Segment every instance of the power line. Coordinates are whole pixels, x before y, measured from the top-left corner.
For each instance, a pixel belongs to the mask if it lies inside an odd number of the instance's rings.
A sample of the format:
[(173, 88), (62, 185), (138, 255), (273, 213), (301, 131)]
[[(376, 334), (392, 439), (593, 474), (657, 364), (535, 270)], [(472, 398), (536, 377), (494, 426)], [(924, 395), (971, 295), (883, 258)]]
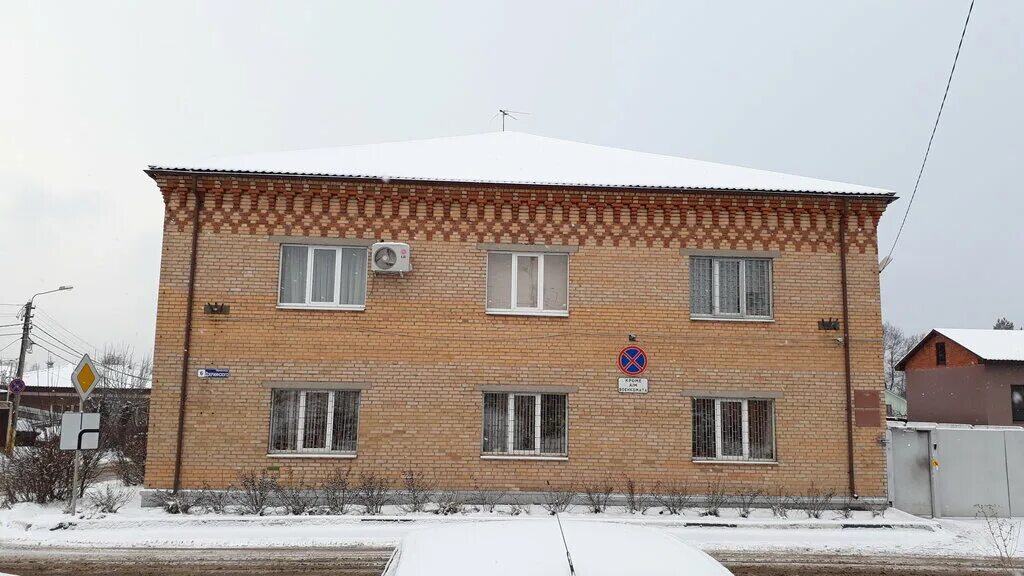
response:
[(46, 330), (38, 324), (34, 324), (33, 328), (38, 330), (47, 336), (51, 339), (65, 348), (69, 351), (77, 355), (84, 355), (80, 351), (63, 341), (58, 338)]
[(974, 4), (974, 0), (971, 0), (959, 42), (938, 112), (928, 142), (921, 166), (910, 198), (900, 226), (887, 257), (891, 257), (900, 238), (901, 234), (906, 222), (923, 174), (942, 113), (949, 91), (968, 26), (973, 9)]
[(40, 339), (44, 343), (60, 348), (64, 352), (72, 355), (73, 356), (80, 355), (78, 352), (59, 341), (57, 341), (51, 337), (42, 336), (37, 334), (33, 336), (33, 343), (40, 343)]
[(19, 337), (13, 340), (7, 344), (2, 347), (0, 347), (0, 352), (1, 352), (9, 347), (15, 343), (20, 341), (21, 339), (19, 334)]
[(100, 349), (99, 348), (65, 327), (54, 317), (46, 312), (46, 311), (37, 307), (35, 312), (37, 312), (46, 318), (46, 323), (51, 323), (58, 328), (86, 346), (95, 352)]
[(35, 344), (38, 345), (43, 349), (51, 353), (69, 364), (76, 364), (70, 360), (58, 353), (45, 346), (41, 343), (36, 342)]
[(16, 326), (20, 326), (23, 324), (21, 323), (10, 323), (12, 324), (8, 324), (0, 325), (0, 328), (12, 327)]

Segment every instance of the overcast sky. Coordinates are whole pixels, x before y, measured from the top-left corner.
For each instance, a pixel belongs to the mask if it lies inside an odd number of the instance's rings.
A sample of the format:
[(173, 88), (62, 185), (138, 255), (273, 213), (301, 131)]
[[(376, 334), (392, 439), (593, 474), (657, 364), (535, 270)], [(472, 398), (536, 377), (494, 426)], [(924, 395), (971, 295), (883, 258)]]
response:
[[(153, 345), (163, 206), (155, 185), (141, 170), (163, 160), (455, 135), (496, 130), (498, 107), (529, 111), (511, 127), (535, 134), (889, 188), (902, 195), (881, 221), (880, 251), (887, 252), (905, 209), (949, 71), (969, 0), (745, 2), (443, 2), (434, 4), (379, 2), (23, 2), (0, 0), (0, 326), (16, 322), (15, 307), (36, 292), (71, 283), (75, 290), (39, 297), (40, 326), (77, 352), (114, 342), (148, 355)], [(1024, 324), (1020, 170), (1024, 153), (1024, 1), (978, 0), (924, 179), (893, 262), (882, 276), (884, 318), (914, 333), (933, 327), (990, 327), (998, 315)], [(0, 349), (13, 340), (17, 327), (0, 328)], [(10, 345), (0, 358), (17, 357), (17, 345)], [(34, 361), (46, 361), (46, 352), (37, 346)]]

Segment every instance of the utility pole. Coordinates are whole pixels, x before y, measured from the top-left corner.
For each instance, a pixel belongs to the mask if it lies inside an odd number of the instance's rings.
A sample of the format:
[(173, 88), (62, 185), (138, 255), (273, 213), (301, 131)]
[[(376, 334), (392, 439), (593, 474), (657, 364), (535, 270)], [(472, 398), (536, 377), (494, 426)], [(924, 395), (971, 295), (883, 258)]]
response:
[[(24, 308), (23, 328), (19, 358), (15, 378), (19, 380), (23, 377), (28, 349), (31, 344), (30, 336), (32, 313), (34, 306), (34, 298), (41, 295), (72, 289), (72, 286), (61, 286), (57, 289), (34, 294), (26, 304)], [(13, 394), (8, 421), (7, 437), (4, 445), (6, 454), (13, 453), (16, 437), (17, 413), (20, 402), (20, 394)], [(10, 384), (8, 384), (8, 400), (11, 400)]]
[[(20, 351), (16, 372), (15, 379), (21, 379), (24, 374), (24, 370), (28, 348), (30, 344), (30, 334), (33, 305), (33, 300), (31, 299), (25, 304)], [(7, 454), (12, 454), (15, 444), (17, 421), (17, 413), (20, 402), (20, 394), (14, 394), (9, 414), (7, 433), (7, 437), (4, 446)], [(8, 400), (11, 400), (10, 384), (8, 384)]]

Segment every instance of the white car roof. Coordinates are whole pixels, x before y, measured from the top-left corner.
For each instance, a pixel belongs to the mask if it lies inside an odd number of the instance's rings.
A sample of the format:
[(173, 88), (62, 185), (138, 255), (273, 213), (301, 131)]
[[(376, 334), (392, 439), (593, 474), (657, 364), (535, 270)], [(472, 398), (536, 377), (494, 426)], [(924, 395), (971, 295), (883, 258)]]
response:
[[(442, 527), (430, 526), (410, 532), (402, 542), (393, 575), (401, 576), (568, 576), (569, 568), (558, 525), (554, 518), (467, 522)], [(720, 576), (732, 573), (705, 553), (661, 532), (644, 527), (620, 523), (578, 520), (561, 520), (577, 576), (621, 576), (627, 574), (641, 576)]]

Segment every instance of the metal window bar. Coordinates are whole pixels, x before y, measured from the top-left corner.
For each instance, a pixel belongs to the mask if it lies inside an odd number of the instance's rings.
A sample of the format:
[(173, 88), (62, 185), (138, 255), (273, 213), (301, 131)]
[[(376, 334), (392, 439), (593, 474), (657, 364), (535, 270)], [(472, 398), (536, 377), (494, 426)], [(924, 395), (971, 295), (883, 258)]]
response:
[(334, 396), (331, 449), (335, 452), (356, 453), (358, 427), (359, 391), (335, 391)]
[(557, 394), (485, 393), (484, 397), (482, 450), (484, 454), (527, 455), (547, 455), (564, 456), (567, 452), (567, 399), (565, 395)]
[(775, 461), (774, 404), (773, 400), (757, 399), (728, 399), (694, 398), (692, 417), (693, 426), (692, 457), (696, 459), (759, 461)]
[(764, 258), (726, 258), (692, 257), (691, 262), (691, 315), (698, 316), (748, 318), (772, 318), (772, 260)]
[(274, 390), (272, 394), (270, 453), (334, 453), (353, 454), (357, 451), (359, 391), (296, 390)]
[(715, 407), (715, 399), (693, 398), (693, 425), (692, 454), (694, 458), (715, 458), (717, 454)]

